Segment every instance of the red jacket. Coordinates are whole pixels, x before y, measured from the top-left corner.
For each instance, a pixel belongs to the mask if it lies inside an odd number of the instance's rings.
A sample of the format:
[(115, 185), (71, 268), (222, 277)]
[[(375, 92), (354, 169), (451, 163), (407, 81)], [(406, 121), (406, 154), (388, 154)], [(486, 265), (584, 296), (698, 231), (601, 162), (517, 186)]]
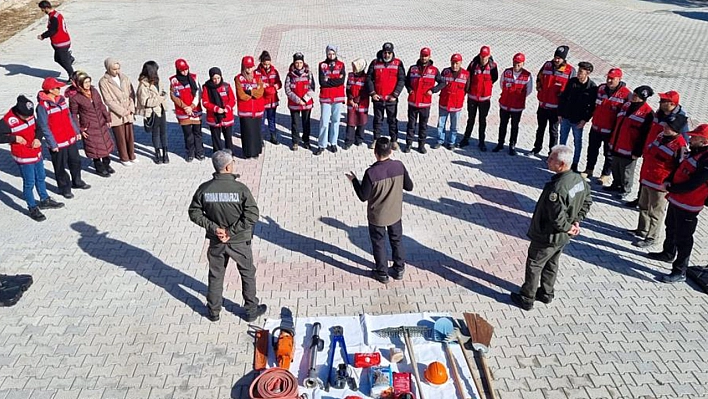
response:
[(369, 97), (366, 92), (365, 87), (367, 78), (366, 73), (362, 73), (358, 74), (350, 73), (347, 78), (346, 89), (348, 99), (355, 102), (354, 106), (348, 104), (348, 110), (354, 110), (360, 113), (367, 113), (369, 105)]
[[(290, 86), (285, 88), (288, 95), (288, 108), (293, 111), (308, 110), (312, 109), (313, 105), (313, 99), (308, 94), (311, 90), (311, 74), (309, 70), (309, 66), (305, 64), (300, 75), (295, 72), (294, 65), (291, 66), (286, 79), (286, 83)], [(301, 105), (290, 96), (300, 99), (304, 99), (307, 98), (305, 105)]]
[[(263, 97), (258, 98), (251, 98), (245, 101), (238, 98), (237, 102), (238, 114), (239, 117), (256, 118), (262, 117), (265, 108), (264, 104)], [(244, 90), (252, 90), (256, 89), (261, 81), (259, 75), (254, 73), (253, 76), (253, 80), (249, 81), (241, 74), (237, 75), (235, 79), (240, 83)]]
[(55, 10), (49, 14), (48, 29), (51, 29), (52, 19), (56, 19), (57, 29), (55, 33), (50, 37), (51, 45), (57, 48), (66, 48), (70, 47), (71, 43), (70, 36), (67, 30), (66, 25), (64, 18), (62, 14)]
[(41, 146), (32, 149), (32, 143), (36, 137), (35, 128), (35, 119), (32, 115), (25, 121), (18, 117), (11, 108), (3, 118), (3, 119), (10, 129), (10, 137), (19, 136), (25, 140), (27, 144), (21, 144), (14, 142), (10, 142), (11, 153), (14, 160), (19, 164), (33, 164), (42, 161)]
[(221, 98), (225, 112), (221, 117), (220, 121), (217, 123), (216, 114), (216, 108), (220, 108), (210, 101), (208, 90), (205, 84), (202, 87), (202, 102), (203, 106), (206, 111), (206, 122), (208, 126), (218, 127), (225, 126), (230, 126), (234, 124), (234, 118), (233, 111), (235, 104), (235, 98), (234, 93), (231, 87), (228, 83), (223, 82), (217, 89)]
[(559, 97), (565, 88), (570, 78), (576, 75), (574, 67), (568, 64), (563, 64), (559, 69), (555, 69), (552, 61), (547, 61), (543, 66), (539, 72), (538, 85), (539, 87), (537, 95), (540, 108), (551, 109), (558, 109)]
[(497, 77), (496, 73), (497, 66), (495, 62), (490, 58), (487, 64), (483, 66), (478, 62), (479, 58), (477, 56), (470, 64), (467, 69), (470, 73), (471, 79), (467, 97), (473, 101), (482, 102), (490, 100), (492, 92), (493, 84)]
[(599, 86), (592, 119), (592, 128), (602, 133), (608, 134), (612, 132), (616, 122), (617, 116), (625, 102), (629, 101), (629, 97), (632, 92), (626, 86), (623, 81), (614, 91), (610, 91), (609, 87), (604, 83)]
[(525, 69), (521, 69), (518, 79), (514, 79), (513, 68), (507, 68), (503, 73), (501, 77), (502, 81), (502, 92), (499, 100), (500, 108), (510, 112), (519, 112), (525, 110), (525, 103), (527, 95), (527, 91), (528, 83), (531, 78), (531, 73)]
[[(669, 193), (666, 198), (672, 204), (680, 208), (690, 212), (700, 212), (703, 208), (705, 203), (708, 198), (708, 184), (701, 184), (698, 188), (686, 193)], [(671, 181), (672, 184), (679, 184), (687, 181), (696, 170), (699, 161), (704, 163), (708, 152), (703, 152), (695, 156), (690, 156), (681, 162)]]
[(278, 91), (282, 86), (282, 82), (279, 73), (276, 68), (272, 65), (267, 70), (261, 63), (254, 73), (259, 75), (264, 84), (264, 93), (263, 100), (265, 109), (277, 108), (279, 104)]
[(424, 66), (419, 63), (412, 65), (409, 69), (406, 80), (406, 86), (409, 92), (408, 99), (409, 106), (420, 108), (430, 108), (432, 101), (432, 96), (427, 91), (436, 92), (436, 84), (438, 80), (441, 80), (438, 68), (433, 65), (431, 60)]
[(664, 134), (660, 132), (646, 148), (643, 154), (644, 159), (640, 174), (640, 183), (655, 190), (662, 190), (662, 185), (674, 170), (677, 166), (676, 161), (680, 155), (681, 149), (687, 146), (686, 140), (680, 134), (676, 136), (669, 142), (664, 142)]
[[(319, 63), (319, 69), (320, 93), (319, 97), (321, 103), (344, 103), (346, 100), (345, 88), (344, 81), (346, 73), (344, 63), (338, 60), (331, 63), (327, 60)], [(341, 80), (341, 84), (336, 84), (340, 82)]]
[(468, 71), (464, 69), (460, 69), (456, 76), (450, 67), (443, 69), (441, 74), (442, 78), (446, 83), (440, 94), (439, 104), (439, 108), (447, 110), (449, 112), (457, 112), (462, 110), (463, 108), (465, 96), (465, 91), (470, 79), (470, 75)]
[(403, 82), (399, 82), (399, 69), (403, 69), (403, 65), (400, 59), (394, 58), (389, 62), (387, 63), (378, 58), (372, 62), (370, 68), (372, 71), (373, 91), (381, 97), (383, 102), (386, 100), (386, 96), (396, 96), (400, 95), (400, 89), (403, 85)]
[(68, 103), (65, 97), (60, 96), (53, 100), (44, 92), (40, 91), (37, 97), (38, 103), (37, 108), (39, 113), (40, 106), (46, 113), (46, 125), (43, 125), (44, 121), (44, 115), (38, 114), (40, 128), (43, 127), (49, 130), (44, 132), (45, 138), (50, 147), (62, 149), (75, 144), (80, 133), (75, 130), (70, 112)]
[(653, 109), (645, 102), (631, 114), (628, 113), (632, 102), (626, 102), (623, 106), (617, 117), (617, 121), (610, 140), (609, 145), (610, 149), (615, 153), (625, 157), (640, 156), (642, 152), (646, 138), (643, 134), (648, 134), (649, 131), (642, 133), (642, 126), (646, 123), (648, 118), (653, 118)]
[[(179, 98), (184, 104), (192, 104), (195, 98), (191, 91), (191, 87), (189, 85), (183, 86), (179, 81), (175, 74), (169, 78), (170, 84), (170, 90), (174, 96)], [(191, 117), (201, 117), (202, 113), (201, 106), (197, 101), (197, 105), (193, 108), (192, 115), (187, 115), (182, 107), (175, 106), (175, 113), (178, 120), (188, 119)], [(197, 81), (197, 74), (190, 74), (195, 83)]]

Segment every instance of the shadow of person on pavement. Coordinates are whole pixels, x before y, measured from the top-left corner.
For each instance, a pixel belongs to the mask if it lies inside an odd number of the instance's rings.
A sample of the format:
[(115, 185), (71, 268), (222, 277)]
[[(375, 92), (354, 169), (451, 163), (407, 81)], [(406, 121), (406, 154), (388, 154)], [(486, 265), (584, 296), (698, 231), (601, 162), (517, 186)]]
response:
[[(181, 271), (166, 264), (145, 250), (131, 245), (122, 241), (108, 237), (108, 232), (100, 232), (96, 227), (84, 222), (76, 222), (71, 225), (72, 229), (79, 233), (78, 246), (86, 253), (94, 258), (114, 265), (128, 271), (134, 272), (153, 284), (162, 288), (174, 298), (180, 301), (202, 316), (207, 317), (207, 308), (203, 301), (184, 288), (186, 287), (206, 297), (207, 287), (204, 283)], [(224, 299), (224, 309), (238, 315), (246, 313), (241, 307), (229, 300)]]
[(20, 64), (0, 64), (0, 67), (4, 68), (6, 72), (4, 76), (25, 75), (40, 78), (52, 77), (57, 78), (61, 76), (61, 72), (53, 70), (42, 69)]
[[(405, 262), (407, 266), (432, 272), (447, 280), (454, 282), (461, 286), (477, 293), (502, 302), (507, 302), (506, 294), (491, 288), (471, 279), (473, 277), (484, 281), (503, 290), (509, 291), (516, 288), (515, 284), (495, 276), (484, 271), (470, 266), (439, 251), (428, 247), (414, 239), (404, 235), (403, 240), (403, 246), (405, 250)], [(367, 226), (349, 226), (339, 220), (328, 217), (320, 217), (320, 221), (327, 225), (347, 232), (350, 241), (361, 249), (371, 253), (371, 245)]]

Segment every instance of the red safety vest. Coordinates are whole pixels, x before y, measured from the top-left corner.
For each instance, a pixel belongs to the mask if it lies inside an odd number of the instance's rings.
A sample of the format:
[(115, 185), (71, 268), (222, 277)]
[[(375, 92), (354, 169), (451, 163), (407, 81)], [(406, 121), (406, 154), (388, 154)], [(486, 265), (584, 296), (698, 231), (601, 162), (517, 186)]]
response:
[(282, 87), (282, 82), (279, 73), (274, 66), (271, 65), (267, 71), (262, 64), (256, 69), (255, 73), (259, 75), (265, 86), (263, 98), (265, 109), (277, 108), (279, 104), (278, 90)]
[[(319, 97), (321, 103), (342, 103), (346, 102), (345, 85), (343, 84), (335, 87), (321, 87)], [(337, 59), (331, 69), (328, 61), (324, 61), (319, 64), (320, 71), (329, 79), (337, 79), (342, 78), (345, 73), (345, 64)]]
[[(666, 197), (670, 203), (680, 208), (690, 212), (700, 212), (703, 208), (705, 203), (708, 198), (708, 184), (704, 183), (692, 191), (685, 193), (668, 193)], [(688, 180), (696, 170), (699, 161), (704, 162), (708, 152), (703, 152), (695, 156), (690, 156), (681, 162), (672, 179), (672, 184), (679, 184)]]
[[(257, 118), (262, 117), (265, 108), (263, 98), (251, 98), (245, 101), (238, 98), (237, 100), (238, 116), (240, 117)], [(241, 73), (234, 79), (240, 83), (244, 90), (255, 90), (260, 82), (260, 76), (256, 74), (253, 75), (253, 80), (247, 80)]]
[(629, 101), (629, 97), (632, 93), (630, 89), (623, 85), (615, 90), (615, 92), (610, 93), (607, 85), (603, 83), (599, 86), (595, 103), (595, 109), (592, 118), (592, 128), (602, 133), (610, 134), (615, 126), (617, 116), (625, 102)]
[[(310, 73), (303, 71), (302, 75), (298, 75), (291, 70), (289, 73), (290, 90), (301, 99), (310, 91)], [(309, 110), (313, 108), (313, 101), (310, 97), (304, 106), (288, 98), (288, 109), (298, 111), (305, 110)]]
[(364, 91), (367, 79), (366, 72), (359, 75), (352, 73), (350, 73), (347, 78), (346, 88), (352, 98), (358, 99), (359, 101), (358, 105), (353, 106), (348, 104), (348, 110), (354, 110), (360, 113), (367, 113), (369, 105), (369, 95), (362, 95), (362, 91)]
[(218, 127), (225, 126), (230, 126), (234, 124), (233, 108), (235, 104), (235, 96), (229, 84), (224, 82), (217, 90), (222, 99), (223, 107), (226, 112), (224, 113), (220, 123), (216, 123), (215, 109), (218, 107), (210, 101), (206, 86), (202, 86), (202, 100), (203, 106), (206, 111), (206, 122), (208, 126)]
[(518, 79), (514, 78), (513, 68), (507, 68), (503, 73), (501, 77), (502, 83), (502, 92), (499, 100), (500, 108), (510, 112), (519, 112), (525, 110), (525, 103), (527, 95), (527, 91), (528, 83), (531, 78), (531, 74), (527, 69), (522, 69), (519, 74)]
[[(475, 64), (471, 74), (471, 82), (468, 93), (468, 98), (475, 101), (481, 102), (490, 100), (492, 92), (493, 83), (491, 75), (491, 70), (496, 67), (496, 63), (489, 61), (485, 67), (478, 63)], [(473, 63), (469, 63), (468, 70), (472, 67)]]
[(398, 70), (402, 63), (398, 58), (393, 58), (390, 62), (386, 63), (377, 59), (372, 62), (374, 70), (374, 89), (376, 93), (384, 99), (388, 96), (392, 95), (398, 83)]
[(21, 144), (14, 142), (10, 143), (11, 154), (16, 163), (21, 164), (33, 164), (42, 160), (42, 153), (41, 146), (36, 148), (32, 148), (32, 143), (35, 139), (35, 119), (32, 115), (25, 121), (16, 115), (11, 108), (3, 118), (3, 119), (10, 129), (10, 136), (21, 136), (26, 142), (26, 144)]
[[(176, 75), (174, 75), (169, 78), (170, 84), (170, 89), (174, 96), (179, 98), (186, 104), (192, 104), (195, 98), (191, 91), (190, 85), (183, 86), (177, 79)], [(181, 107), (175, 107), (175, 113), (178, 120), (183, 120), (188, 119), (191, 117), (201, 117), (202, 113), (201, 105), (198, 103), (193, 109), (193, 115), (187, 115)], [(190, 75), (195, 82), (197, 82), (197, 78), (196, 74), (190, 74)]]
[(447, 85), (441, 90), (439, 102), (439, 108), (447, 110), (449, 112), (458, 112), (462, 110), (464, 104), (465, 94), (465, 89), (470, 77), (469, 72), (464, 69), (460, 69), (455, 78), (454, 73), (450, 67), (443, 69), (441, 74)]
[(431, 62), (424, 68), (422, 68), (416, 64), (411, 66), (409, 71), (410, 83), (413, 91), (408, 96), (408, 105), (419, 108), (430, 108), (432, 101), (432, 95), (427, 94), (428, 91), (435, 87), (436, 83), (435, 79), (439, 71)]
[(644, 159), (640, 174), (640, 182), (646, 186), (657, 190), (661, 190), (662, 184), (669, 176), (675, 167), (675, 155), (682, 147), (686, 147), (687, 144), (684, 138), (679, 134), (669, 143), (661, 144), (664, 137), (663, 133), (659, 133), (654, 139), (646, 148), (643, 154)]
[(627, 101), (623, 106), (617, 117), (617, 122), (613, 131), (609, 145), (610, 149), (614, 152), (626, 156), (631, 156), (633, 148), (640, 135), (639, 129), (649, 115), (653, 113), (652, 108), (645, 102), (632, 114), (628, 115), (627, 111), (632, 103)]
[(549, 109), (558, 109), (559, 97), (565, 88), (569, 80), (575, 71), (573, 66), (566, 64), (559, 69), (555, 69), (552, 61), (547, 61), (544, 65), (541, 72), (541, 80), (540, 89), (537, 94), (537, 98), (539, 102), (539, 107)]
[[(66, 27), (66, 24), (63, 15), (55, 10), (48, 15), (50, 22), (52, 18), (56, 18), (58, 27), (56, 32), (50, 39), (52, 46), (59, 48), (66, 48), (70, 47), (71, 43), (70, 36)], [(49, 22), (48, 25), (49, 28)]]
[(43, 91), (38, 94), (38, 106), (42, 107), (46, 110), (48, 118), (47, 124), (57, 144), (57, 149), (65, 148), (76, 143), (77, 139), (77, 134), (73, 127), (68, 103), (65, 97), (59, 96), (55, 101), (51, 101)]

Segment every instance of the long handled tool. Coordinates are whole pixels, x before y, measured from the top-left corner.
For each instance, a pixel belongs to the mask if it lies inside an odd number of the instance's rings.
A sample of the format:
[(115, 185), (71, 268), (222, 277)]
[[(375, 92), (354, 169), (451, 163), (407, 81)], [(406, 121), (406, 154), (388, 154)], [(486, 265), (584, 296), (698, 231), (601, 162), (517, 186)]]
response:
[(457, 363), (448, 343), (449, 342), (448, 337), (451, 333), (454, 333), (454, 329), (452, 321), (450, 319), (442, 317), (435, 321), (434, 326), (433, 337), (435, 341), (441, 342), (444, 349), (449, 360), (450, 366), (455, 384), (460, 398), (465, 399), (467, 398), (466, 392), (457, 369)]
[(476, 369), (476, 363), (473, 367), (474, 359), (470, 359), (470, 354), (465, 348), (464, 344), (470, 340), (470, 337), (462, 334), (459, 328), (454, 328), (454, 331), (447, 336), (446, 340), (450, 342), (454, 341), (458, 342), (460, 346), (464, 356), (465, 362), (473, 378), (474, 384), (480, 398), (484, 398), (484, 389), (482, 385)]
[(421, 380), (418, 369), (418, 365), (415, 356), (413, 346), (410, 340), (410, 336), (422, 336), (428, 338), (430, 334), (430, 328), (426, 327), (412, 326), (403, 326), (399, 327), (385, 328), (384, 329), (372, 331), (377, 335), (383, 337), (399, 337), (403, 336), (409, 355), (410, 362), (413, 368), (413, 372), (416, 382), (416, 386), (418, 393), (418, 399), (425, 399), (422, 389)]
[(316, 364), (317, 354), (318, 352), (323, 350), (324, 346), (324, 341), (318, 336), (322, 325), (318, 322), (314, 322), (312, 330), (312, 338), (310, 346), (310, 360), (309, 364), (308, 375), (304, 382), (304, 387), (311, 389), (318, 387), (322, 387), (322, 381), (317, 378)]
[(464, 313), (463, 315), (471, 336), (474, 350), (480, 354), (480, 359), (489, 390), (489, 395), (492, 399), (496, 399), (496, 396), (493, 385), (493, 379), (486, 360), (486, 353), (488, 353), (491, 340), (493, 335), (494, 327), (478, 314), (474, 313)]

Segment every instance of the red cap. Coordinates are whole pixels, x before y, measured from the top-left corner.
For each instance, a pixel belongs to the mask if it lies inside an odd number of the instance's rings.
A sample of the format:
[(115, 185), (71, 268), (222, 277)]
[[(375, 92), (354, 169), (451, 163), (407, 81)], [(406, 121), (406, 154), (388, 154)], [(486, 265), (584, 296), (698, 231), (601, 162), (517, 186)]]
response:
[(451, 62), (462, 62), (462, 58), (461, 54), (457, 53), (456, 53), (451, 56)]
[(431, 54), (431, 50), (429, 47), (425, 47), (420, 50), (420, 55), (421, 57), (426, 56), (430, 56)]
[(251, 56), (244, 56), (242, 59), (241, 66), (242, 64), (242, 68), (250, 68), (255, 66), (254, 58)]
[(52, 77), (48, 77), (43, 80), (42, 86), (42, 90), (47, 92), (53, 89), (62, 87), (66, 86), (66, 84), (61, 82), (56, 79)]
[(687, 134), (690, 136), (708, 138), (708, 124), (701, 124), (691, 131), (690, 130)]
[(175, 66), (176, 70), (181, 72), (182, 71), (189, 70), (189, 66), (186, 61), (186, 60), (180, 58), (175, 61)]
[(486, 57), (490, 55), (491, 53), (490, 47), (488, 46), (482, 46), (479, 54), (482, 57)]
[(680, 97), (678, 92), (674, 91), (670, 91), (663, 93), (659, 93), (660, 102), (661, 101), (669, 101), (675, 104), (679, 104)]
[(525, 62), (525, 55), (522, 53), (518, 53), (513, 56), (513, 62), (516, 63), (521, 62)]
[(619, 68), (613, 68), (608, 71), (607, 76), (609, 78), (622, 78), (623, 74), (623, 71)]

